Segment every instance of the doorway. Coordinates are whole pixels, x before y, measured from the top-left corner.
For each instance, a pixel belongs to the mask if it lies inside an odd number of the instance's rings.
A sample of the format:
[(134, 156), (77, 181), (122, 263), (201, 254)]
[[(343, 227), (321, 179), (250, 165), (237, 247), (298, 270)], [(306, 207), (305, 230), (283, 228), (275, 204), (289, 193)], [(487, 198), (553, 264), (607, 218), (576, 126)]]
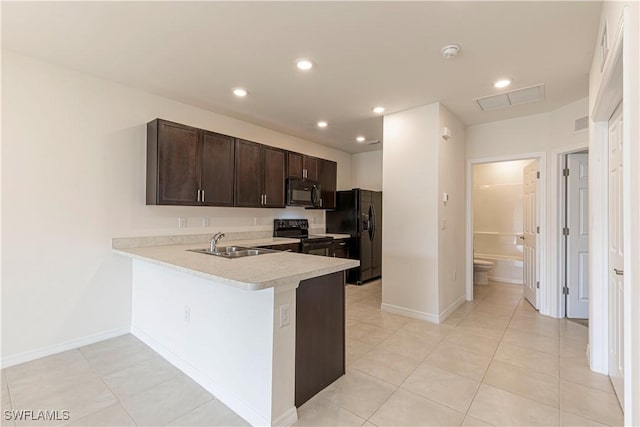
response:
[[(546, 251), (545, 223), (546, 201), (545, 153), (529, 153), (527, 154), (468, 160), (467, 165), (467, 227), (466, 257), (467, 261), (466, 280), (466, 300), (473, 300), (474, 268), (474, 258), (487, 261), (492, 264), (488, 274), (489, 280), (523, 285), (523, 293), (536, 309), (540, 309), (540, 292), (545, 282), (546, 272), (544, 268)], [(519, 176), (517, 183), (518, 193), (517, 199), (491, 206), (491, 202), (497, 197), (513, 191), (516, 186), (508, 179), (494, 185), (478, 182), (479, 170), (490, 168), (492, 164), (499, 167), (493, 172), (507, 169), (509, 165), (513, 166), (517, 160)], [(476, 211), (483, 205), (489, 203), (486, 215)], [(528, 165), (530, 169), (525, 179), (525, 171)], [(525, 192), (527, 178), (529, 183)], [(494, 173), (499, 179), (500, 173)], [(528, 257), (525, 262), (525, 251)]]

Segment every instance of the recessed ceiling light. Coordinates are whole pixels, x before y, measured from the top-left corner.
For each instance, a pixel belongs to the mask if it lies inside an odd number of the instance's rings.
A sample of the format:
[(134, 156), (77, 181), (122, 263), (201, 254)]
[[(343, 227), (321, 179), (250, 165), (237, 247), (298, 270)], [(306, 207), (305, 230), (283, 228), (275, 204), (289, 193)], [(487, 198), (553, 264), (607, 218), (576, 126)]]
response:
[(237, 88), (233, 89), (234, 96), (235, 95), (239, 97), (245, 97), (248, 93), (245, 89), (241, 88)]
[(363, 136), (359, 136), (356, 138), (357, 142), (363, 142), (367, 139)]
[(377, 106), (372, 109), (372, 111), (375, 113), (380, 114), (384, 112), (385, 110), (385, 108), (381, 106)]
[(511, 80), (509, 79), (500, 79), (494, 83), (494, 87), (497, 88), (504, 88), (510, 85), (511, 84)]
[(328, 125), (329, 124), (325, 121), (319, 121), (318, 123), (317, 121), (317, 126), (321, 128), (326, 128)]
[(298, 59), (296, 63), (297, 68), (303, 71), (307, 71), (313, 68), (313, 64), (310, 60), (304, 59)]

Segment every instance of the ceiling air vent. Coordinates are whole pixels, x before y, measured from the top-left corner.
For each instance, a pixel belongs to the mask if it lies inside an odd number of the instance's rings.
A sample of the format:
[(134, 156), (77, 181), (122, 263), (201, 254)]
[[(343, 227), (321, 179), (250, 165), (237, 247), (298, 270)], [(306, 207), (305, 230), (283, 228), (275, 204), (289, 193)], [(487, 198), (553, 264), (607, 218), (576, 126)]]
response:
[(380, 143), (382, 141), (378, 140), (372, 140), (365, 143), (368, 145), (375, 145)]
[(585, 116), (575, 120), (575, 124), (574, 131), (577, 132), (588, 128), (588, 116)]
[(481, 110), (486, 111), (496, 110), (510, 107), (544, 100), (544, 83), (529, 87), (502, 93), (501, 94), (488, 96), (474, 99)]

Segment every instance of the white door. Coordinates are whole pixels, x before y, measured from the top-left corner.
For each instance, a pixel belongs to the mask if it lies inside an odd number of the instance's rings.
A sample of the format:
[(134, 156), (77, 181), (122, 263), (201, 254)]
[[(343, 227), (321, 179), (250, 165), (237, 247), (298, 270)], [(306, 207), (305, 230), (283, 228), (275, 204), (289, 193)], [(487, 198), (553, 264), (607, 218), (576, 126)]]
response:
[(608, 150), (609, 181), (608, 190), (609, 235), (608, 239), (609, 253), (608, 257), (609, 279), (609, 375), (620, 403), (623, 405), (624, 373), (623, 369), (624, 363), (624, 334), (623, 310), (624, 304), (623, 267), (624, 260), (623, 245), (624, 241), (622, 211), (623, 202), (622, 197), (623, 191), (623, 163), (622, 146), (623, 134), (622, 109), (620, 104), (609, 121)]
[(567, 168), (569, 174), (567, 178), (567, 207), (566, 226), (568, 230), (567, 243), (567, 285), (568, 289), (567, 302), (567, 317), (572, 318), (587, 319), (589, 311), (589, 291), (588, 212), (588, 153), (568, 154), (567, 159)]
[(537, 309), (537, 286), (538, 280), (536, 256), (536, 251), (538, 231), (536, 209), (536, 199), (538, 176), (538, 160), (534, 160), (524, 168), (523, 222), (523, 263), (524, 269), (523, 273), (524, 295), (527, 300)]

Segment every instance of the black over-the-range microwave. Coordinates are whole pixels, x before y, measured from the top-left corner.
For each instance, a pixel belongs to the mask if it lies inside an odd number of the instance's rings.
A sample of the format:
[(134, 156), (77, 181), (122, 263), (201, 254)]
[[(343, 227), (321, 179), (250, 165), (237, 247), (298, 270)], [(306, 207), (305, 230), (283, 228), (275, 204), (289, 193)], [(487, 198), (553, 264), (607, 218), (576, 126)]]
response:
[(302, 179), (287, 179), (286, 204), (289, 206), (316, 207), (317, 208), (321, 207), (321, 190), (320, 183), (314, 181)]

